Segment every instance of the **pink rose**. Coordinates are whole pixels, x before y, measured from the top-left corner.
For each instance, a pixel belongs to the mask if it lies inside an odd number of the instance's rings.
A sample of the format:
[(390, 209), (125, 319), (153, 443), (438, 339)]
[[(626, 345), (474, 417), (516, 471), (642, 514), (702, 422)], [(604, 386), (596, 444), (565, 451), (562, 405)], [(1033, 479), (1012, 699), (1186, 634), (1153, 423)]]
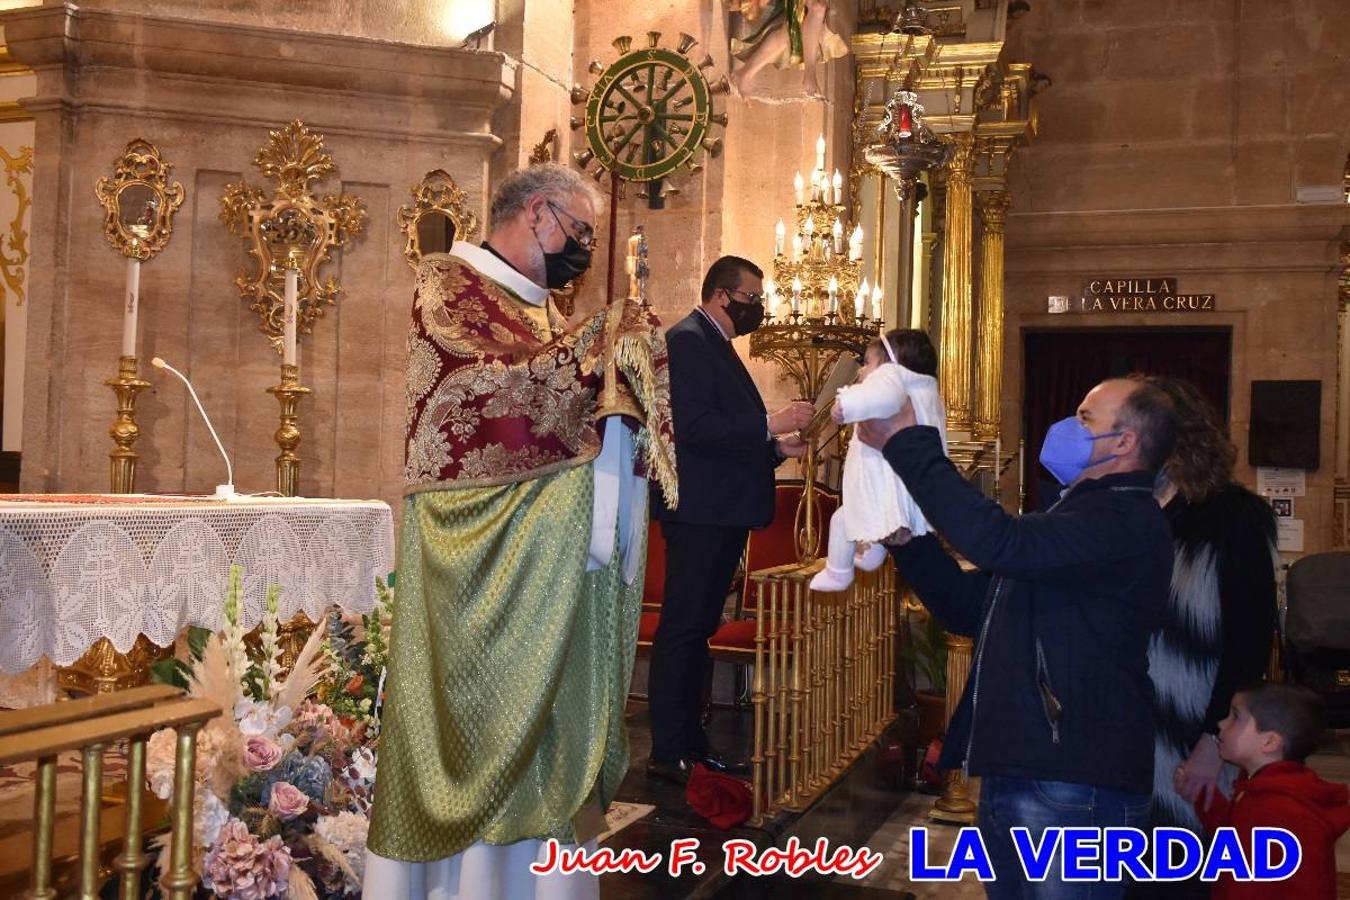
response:
[(267, 738), (259, 736), (251, 736), (246, 739), (244, 748), (243, 759), (247, 768), (256, 772), (270, 770), (279, 762), (283, 755), (282, 749), (274, 742)]
[(272, 786), (268, 803), (268, 810), (284, 820), (292, 819), (304, 813), (308, 806), (309, 800), (305, 794), (290, 783), (282, 781), (277, 783)]

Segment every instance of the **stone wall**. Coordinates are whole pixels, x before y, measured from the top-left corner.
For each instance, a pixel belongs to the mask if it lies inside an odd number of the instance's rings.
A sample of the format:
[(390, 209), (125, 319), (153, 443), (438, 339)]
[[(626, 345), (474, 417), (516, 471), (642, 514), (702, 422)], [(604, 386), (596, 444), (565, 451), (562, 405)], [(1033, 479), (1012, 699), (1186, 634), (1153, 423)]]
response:
[(246, 263), (244, 244), (221, 224), (219, 198), (230, 181), (273, 187), (250, 163), (272, 130), (297, 117), (322, 134), (339, 169), (315, 193), (349, 192), (364, 200), (369, 217), (365, 232), (322, 270), (340, 279), (344, 294), (300, 343), (301, 378), (315, 393), (301, 403), (302, 494), (396, 499), (401, 495), (404, 423), (403, 370), (412, 281), (394, 216), (426, 171), (444, 166), (480, 205), (500, 140), (491, 133), (492, 114), (512, 96), (516, 65), (500, 53), (459, 51), (347, 37), (54, 5), (9, 13), (3, 19), (11, 54), (37, 71), (36, 94), (23, 102), (36, 119), (32, 261), (30, 268), (23, 489), (31, 491), (106, 491), (114, 397), (102, 381), (116, 372), (124, 262), (106, 242), (93, 186), (135, 136), (155, 142), (188, 192), (168, 248), (143, 266), (139, 349), (143, 375), (153, 383), (138, 404), (141, 491), (208, 491), (224, 477), (217, 452), (182, 387), (144, 364), (158, 354), (190, 375), (235, 461), (235, 482), (241, 491), (273, 490), (278, 405), (264, 389), (277, 382), (279, 361), (232, 282)]
[[(511, 7), (521, 4), (521, 0), (322, 0), (158, 0), (84, 0), (78, 5), (83, 11), (104, 10), (132, 14), (152, 12), (157, 16), (210, 22), (227, 25), (261, 26), (287, 31), (341, 36), (437, 47), (457, 46), (469, 32), (493, 20), (496, 5), (498, 18), (505, 20), (512, 18)], [(8, 0), (5, 6), (42, 5), (43, 0)], [(492, 47), (491, 35), (482, 46)], [(567, 4), (553, 4), (565, 9)]]
[[(6, 38), (14, 58), (36, 69), (36, 86), (22, 103), (35, 117), (38, 162), (34, 176), (32, 311), (28, 331), (23, 489), (38, 491), (106, 490), (113, 396), (102, 380), (114, 374), (118, 354), (123, 263), (102, 235), (102, 212), (91, 190), (134, 136), (154, 141), (188, 192), (169, 246), (142, 268), (139, 355), (152, 387), (139, 398), (139, 490), (208, 490), (222, 478), (214, 446), (180, 385), (150, 372), (147, 360), (157, 354), (190, 374), (232, 455), (240, 490), (271, 489), (278, 406), (263, 390), (277, 380), (276, 358), (232, 282), (247, 263), (244, 245), (218, 219), (223, 188), (242, 179), (271, 189), (250, 162), (272, 130), (297, 117), (322, 134), (340, 172), (315, 193), (349, 192), (364, 200), (370, 216), (366, 231), (324, 269), (340, 278), (344, 295), (300, 342), (302, 379), (315, 393), (301, 403), (302, 494), (399, 498), (403, 449), (403, 348), (412, 280), (394, 218), (415, 183), (431, 168), (447, 168), (483, 214), (492, 183), (521, 164), (549, 129), (556, 129), (563, 160), (585, 144), (568, 126), (571, 84), (593, 84), (589, 61), (613, 62), (615, 36), (660, 31), (668, 47), (685, 31), (699, 40), (690, 57), (713, 56), (715, 77), (731, 73), (726, 8), (720, 3), (502, 0), (490, 53), (449, 49), (443, 4), (396, 0), (380, 4), (300, 3), (278, 12), (261, 3), (168, 3), (149, 16), (125, 0), (93, 0), (78, 7), (54, 3), (5, 13)], [(702, 171), (673, 179), (665, 209), (653, 211), (631, 188), (618, 205), (618, 246), (635, 223), (645, 224), (652, 249), (652, 295), (663, 321), (676, 322), (696, 303), (703, 272), (722, 253), (744, 254), (771, 271), (772, 223), (791, 212), (791, 173), (809, 169), (818, 132), (830, 141), (830, 165), (847, 171), (853, 74), (846, 60), (822, 70), (823, 100), (804, 97), (798, 70), (766, 70), (751, 100), (721, 95), (716, 106), (730, 117), (721, 158), (704, 157)], [(602, 254), (577, 303), (581, 314), (602, 304), (606, 272)], [(771, 404), (792, 393), (767, 365), (754, 368)], [(836, 11), (836, 29), (848, 33), (852, 13)], [(606, 201), (598, 230), (609, 228)]]
[[(722, 138), (724, 151), (719, 158), (703, 157), (703, 171), (671, 180), (676, 189), (662, 210), (652, 210), (631, 188), (619, 205), (618, 232), (621, 241), (635, 223), (644, 224), (652, 251), (651, 293), (658, 313), (666, 324), (674, 324), (699, 302), (699, 291), (706, 268), (724, 253), (745, 256), (772, 274), (773, 226), (780, 217), (790, 220), (793, 202), (792, 175), (799, 170), (806, 176), (814, 163), (816, 137), (824, 133), (829, 147), (829, 167), (849, 172), (854, 75), (849, 60), (836, 60), (818, 70), (824, 98), (808, 98), (802, 90), (800, 69), (764, 69), (748, 97), (720, 95), (714, 105), (728, 116), (727, 128), (713, 128), (713, 136)], [(576, 78), (588, 87), (595, 78), (584, 70), (593, 58), (607, 64), (618, 57), (610, 42), (623, 33), (634, 37), (636, 46), (650, 29), (662, 32), (662, 46), (674, 46), (682, 30), (700, 42), (689, 54), (695, 61), (710, 53), (715, 63), (712, 79), (732, 73), (727, 16), (723, 2), (696, 4), (681, 0), (636, 4), (613, 0), (594, 0), (576, 5)], [(779, 379), (774, 366), (749, 360), (748, 338), (737, 343), (770, 407), (792, 396), (791, 385)], [(603, 296), (604, 272), (596, 271), (579, 301), (582, 309), (595, 308)], [(849, 34), (856, 10), (836, 8), (831, 14), (834, 29)], [(573, 151), (585, 145), (579, 132), (569, 134)], [(608, 210), (602, 211), (602, 229), (608, 221)]]
[[(1350, 48), (1350, 21), (1340, 0), (1246, 3), (1215, 0), (1142, 0), (1133, 4), (1098, 0), (1034, 1), (1032, 11), (1010, 26), (1009, 58), (1028, 60), (1054, 81), (1040, 97), (1040, 135), (1017, 161), (1010, 183), (1013, 205), (1007, 225), (1004, 439), (1015, 440), (1021, 428), (1022, 330), (1029, 327), (1175, 325), (1220, 325), (1232, 327), (1231, 431), (1239, 450), (1238, 478), (1254, 488), (1255, 473), (1246, 463), (1251, 380), (1320, 379), (1323, 383), (1321, 469), (1308, 475), (1309, 496), (1296, 507), (1306, 527), (1306, 553), (1329, 547), (1335, 462), (1336, 296), (1337, 248), (1350, 216), (1338, 193), (1350, 143), (1350, 93), (1343, 89)], [(1178, 275), (1183, 290), (1216, 293), (1218, 307), (1214, 313), (1047, 316), (1047, 295), (1076, 295), (1086, 278), (1099, 274)]]

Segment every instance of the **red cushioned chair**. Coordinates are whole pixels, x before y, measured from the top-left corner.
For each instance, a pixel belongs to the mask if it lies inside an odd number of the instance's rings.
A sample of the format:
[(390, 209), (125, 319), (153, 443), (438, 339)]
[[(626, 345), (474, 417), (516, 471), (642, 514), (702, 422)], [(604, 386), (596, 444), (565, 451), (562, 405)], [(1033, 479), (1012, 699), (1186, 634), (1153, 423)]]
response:
[(664, 539), (659, 523), (653, 520), (649, 523), (646, 565), (637, 643), (637, 654), (644, 657), (649, 653), (659, 621), (659, 614), (664, 595), (665, 566), (666, 554)]
[[(666, 551), (663, 534), (658, 522), (652, 520), (649, 525), (646, 566), (637, 642), (637, 654), (640, 658), (649, 656), (660, 619), (660, 612), (664, 597)], [(725, 622), (708, 643), (714, 661), (728, 661), (742, 664), (753, 661), (754, 621)], [(711, 693), (712, 674), (710, 666), (705, 685), (705, 705)], [(740, 706), (739, 689), (734, 705)], [(743, 633), (748, 624), (748, 633)]]
[[(749, 589), (749, 575), (756, 571), (794, 563), (798, 561), (796, 519), (798, 506), (802, 497), (804, 483), (799, 480), (777, 482), (775, 489), (775, 513), (773, 521), (767, 528), (751, 532), (748, 542), (744, 576), (741, 583), (736, 611), (736, 618), (754, 614), (759, 602)], [(815, 514), (819, 544), (819, 554), (823, 556), (828, 540), (828, 522), (840, 503), (838, 495), (817, 484), (815, 488)]]
[[(747, 669), (754, 662), (756, 626), (755, 617), (758, 607), (758, 599), (751, 587), (749, 576), (756, 571), (797, 562), (796, 516), (804, 485), (802, 481), (779, 481), (775, 487), (775, 515), (770, 525), (764, 529), (751, 532), (748, 541), (744, 568), (738, 588), (734, 617), (723, 624), (708, 642), (713, 660), (731, 663), (736, 666), (735, 706), (739, 707), (748, 682)], [(829, 518), (838, 506), (838, 496), (817, 485), (815, 511), (822, 553), (827, 539)]]

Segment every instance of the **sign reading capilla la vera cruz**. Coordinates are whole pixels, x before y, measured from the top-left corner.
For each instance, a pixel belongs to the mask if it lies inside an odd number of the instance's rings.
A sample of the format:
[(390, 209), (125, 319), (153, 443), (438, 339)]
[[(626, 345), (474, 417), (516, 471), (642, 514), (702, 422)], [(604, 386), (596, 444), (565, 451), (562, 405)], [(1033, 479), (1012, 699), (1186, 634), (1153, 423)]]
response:
[(1210, 293), (1181, 293), (1178, 288), (1178, 279), (1173, 277), (1114, 276), (1094, 278), (1084, 283), (1079, 297), (1049, 296), (1049, 313), (1081, 312), (1094, 313), (1203, 312), (1216, 310), (1215, 295)]

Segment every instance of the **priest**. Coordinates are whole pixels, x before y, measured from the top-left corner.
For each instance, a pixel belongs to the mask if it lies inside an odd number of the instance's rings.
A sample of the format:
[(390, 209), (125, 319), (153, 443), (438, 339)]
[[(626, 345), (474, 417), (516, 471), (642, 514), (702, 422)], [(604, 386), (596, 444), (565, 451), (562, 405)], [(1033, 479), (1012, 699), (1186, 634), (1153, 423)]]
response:
[[(480, 245), (456, 241), (449, 253), (426, 256), (418, 268), (407, 367), (407, 486), (399, 545), (398, 588), (363, 895), (384, 898), (598, 897), (598, 879), (584, 873), (535, 875), (529, 866), (550, 856), (549, 840), (583, 847), (602, 831), (604, 811), (629, 767), (623, 715), (636, 640), (647, 517), (644, 472), (674, 486), (664, 342), (644, 304), (621, 300), (568, 328), (548, 295), (586, 272), (595, 246), (595, 195), (591, 185), (566, 167), (543, 163), (506, 176), (491, 201), (489, 239)], [(598, 407), (602, 396), (629, 400)]]

